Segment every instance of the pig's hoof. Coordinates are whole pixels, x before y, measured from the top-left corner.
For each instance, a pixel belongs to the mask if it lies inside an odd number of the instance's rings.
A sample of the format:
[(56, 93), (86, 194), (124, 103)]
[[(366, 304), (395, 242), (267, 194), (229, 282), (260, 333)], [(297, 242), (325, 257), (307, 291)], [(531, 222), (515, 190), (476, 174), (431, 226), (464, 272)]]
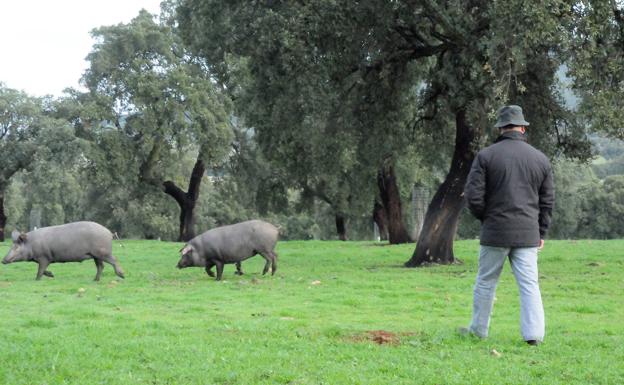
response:
[(54, 278), (54, 274), (52, 272), (45, 270), (47, 271), (44, 271), (43, 275), (48, 276), (46, 277)]
[(237, 271), (236, 273), (235, 271), (235, 275), (237, 275), (241, 276), (245, 273)]

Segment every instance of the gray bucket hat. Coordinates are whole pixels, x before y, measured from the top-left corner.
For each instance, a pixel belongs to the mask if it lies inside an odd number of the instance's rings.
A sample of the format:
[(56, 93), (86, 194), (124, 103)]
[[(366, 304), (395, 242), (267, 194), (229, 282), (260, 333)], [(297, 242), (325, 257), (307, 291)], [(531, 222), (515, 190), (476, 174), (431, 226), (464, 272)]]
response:
[(529, 122), (525, 121), (523, 114), (522, 107), (515, 105), (509, 105), (503, 107), (498, 111), (497, 116), (497, 121), (495, 125), (496, 128), (501, 128), (509, 125), (522, 126), (528, 126)]

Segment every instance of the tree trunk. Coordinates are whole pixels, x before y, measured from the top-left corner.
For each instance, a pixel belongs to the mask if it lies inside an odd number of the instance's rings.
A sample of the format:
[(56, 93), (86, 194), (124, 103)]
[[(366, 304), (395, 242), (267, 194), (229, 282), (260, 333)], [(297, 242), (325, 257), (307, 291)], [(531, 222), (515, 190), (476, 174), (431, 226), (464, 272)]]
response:
[(394, 168), (390, 161), (386, 161), (379, 171), (377, 180), (382, 204), (387, 216), (388, 232), (388, 237), (390, 244), (398, 244), (411, 242), (403, 222), (402, 211), (399, 189), (397, 183)]
[(373, 220), (377, 225), (379, 232), (380, 240), (388, 240), (387, 219), (385, 210), (381, 203), (376, 199), (375, 199), (373, 211)]
[(5, 238), (5, 230), (6, 222), (7, 218), (4, 211), (4, 192), (0, 192), (0, 242), (4, 242)]
[(463, 190), (471, 165), (476, 153), (472, 145), (475, 138), (476, 131), (467, 124), (465, 111), (456, 112), (456, 130), (455, 147), (450, 170), (445, 180), (438, 189), (429, 206), (425, 217), (424, 224), (412, 257), (405, 263), (405, 267), (414, 267), (429, 263), (450, 264), (454, 262), (453, 241), (455, 235), (460, 214), (464, 204), (463, 195)]
[(177, 240), (186, 242), (195, 237), (195, 214), (194, 210), (196, 201), (191, 203), (189, 199), (188, 203), (180, 207), (181, 210), (180, 215), (179, 236)]
[(338, 236), (341, 241), (347, 241), (346, 222), (345, 218), (343, 214), (336, 214), (335, 216), (336, 228)]
[(195, 208), (199, 195), (202, 178), (205, 172), (205, 166), (201, 158), (201, 153), (200, 153), (192, 171), (187, 193), (181, 189), (172, 181), (165, 181), (163, 184), (164, 192), (174, 198), (180, 207), (180, 216), (179, 235), (178, 240), (185, 242), (195, 237)]

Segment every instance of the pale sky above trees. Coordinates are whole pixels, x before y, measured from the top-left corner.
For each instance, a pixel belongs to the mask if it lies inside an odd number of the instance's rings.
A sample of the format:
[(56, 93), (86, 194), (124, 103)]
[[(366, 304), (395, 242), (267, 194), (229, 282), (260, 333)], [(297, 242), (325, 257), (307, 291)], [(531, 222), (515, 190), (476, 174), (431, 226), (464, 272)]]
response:
[(22, 90), (33, 96), (42, 96), (48, 94), (59, 96), (65, 87), (78, 87), (79, 80), (87, 66), (85, 58), (92, 48), (93, 40), (89, 33), (94, 28), (102, 26), (128, 22), (137, 15), (142, 7), (152, 13), (158, 13), (160, 0), (58, 0), (52, 1), (38, 0), (0, 1), (0, 82), (11, 88)]

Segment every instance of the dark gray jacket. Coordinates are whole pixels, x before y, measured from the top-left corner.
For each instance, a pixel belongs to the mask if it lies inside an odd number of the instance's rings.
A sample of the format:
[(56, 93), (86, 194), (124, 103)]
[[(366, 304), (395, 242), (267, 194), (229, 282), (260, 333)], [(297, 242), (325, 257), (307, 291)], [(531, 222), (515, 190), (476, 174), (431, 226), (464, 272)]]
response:
[(510, 131), (499, 136), (495, 143), (479, 152), (472, 165), (464, 191), (465, 200), (471, 213), (482, 222), (480, 241), (481, 245), (505, 247), (534, 247), (540, 245), (540, 239), (544, 239), (549, 226), (554, 202), (554, 190), (551, 166), (545, 155), (527, 143), (523, 133)]

